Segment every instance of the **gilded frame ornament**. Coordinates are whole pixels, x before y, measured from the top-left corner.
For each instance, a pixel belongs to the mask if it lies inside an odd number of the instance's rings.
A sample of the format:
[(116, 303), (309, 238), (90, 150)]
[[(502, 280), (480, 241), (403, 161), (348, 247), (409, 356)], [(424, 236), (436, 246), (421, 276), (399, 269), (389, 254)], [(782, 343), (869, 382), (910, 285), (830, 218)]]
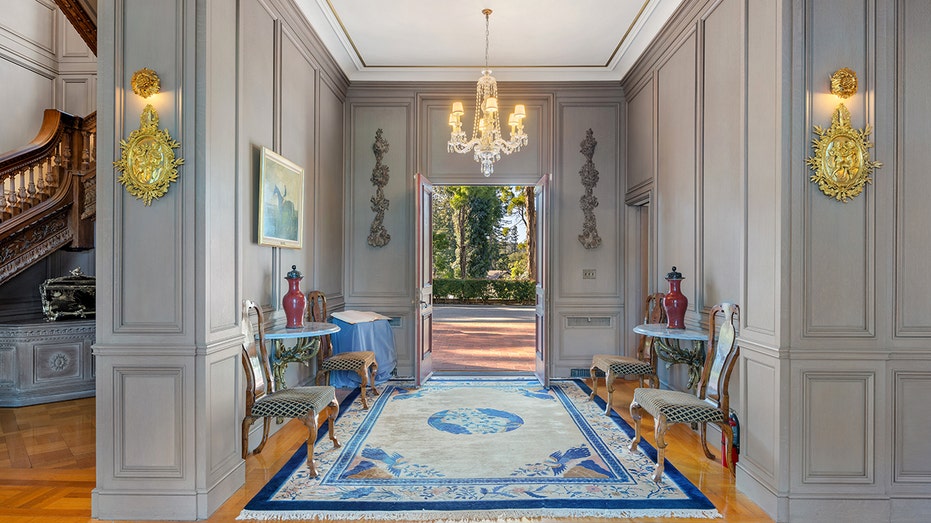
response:
[(303, 210), (304, 172), (303, 168), (264, 146), (261, 151), (259, 180), (258, 220), (258, 243), (262, 245), (298, 249), (302, 248), (304, 214)]
[[(874, 145), (868, 140), (873, 128), (868, 124), (861, 130), (850, 126), (850, 113), (843, 103), (839, 103), (833, 114), (831, 127), (824, 129), (817, 125), (812, 128), (818, 137), (812, 139), (813, 155), (806, 159), (806, 163), (814, 173), (810, 177), (810, 181), (817, 183), (821, 191), (828, 196), (845, 203), (857, 196), (863, 191), (865, 184), (872, 183), (871, 175), (873, 170), (882, 166), (880, 162), (871, 160), (869, 150)], [(847, 68), (842, 68), (831, 75), (831, 87), (832, 93), (843, 99), (855, 94), (857, 89), (857, 81), (855, 73)]]

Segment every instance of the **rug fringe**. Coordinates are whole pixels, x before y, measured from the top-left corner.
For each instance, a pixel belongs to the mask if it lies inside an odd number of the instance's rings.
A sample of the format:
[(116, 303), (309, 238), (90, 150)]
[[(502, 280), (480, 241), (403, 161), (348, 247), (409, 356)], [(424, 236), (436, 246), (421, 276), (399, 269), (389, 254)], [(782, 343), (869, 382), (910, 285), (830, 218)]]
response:
[(716, 510), (680, 510), (658, 509), (628, 510), (613, 510), (545, 509), (547, 510), (481, 511), (469, 511), (457, 512), (451, 520), (449, 512), (423, 511), (414, 512), (406, 511), (396, 511), (379, 513), (343, 511), (330, 512), (316, 511), (263, 511), (243, 510), (236, 520), (251, 521), (287, 521), (291, 520), (316, 521), (345, 520), (380, 521), (414, 521), (424, 523), (533, 523), (543, 518), (578, 518), (582, 517), (603, 518), (674, 518), (719, 519), (724, 517)]

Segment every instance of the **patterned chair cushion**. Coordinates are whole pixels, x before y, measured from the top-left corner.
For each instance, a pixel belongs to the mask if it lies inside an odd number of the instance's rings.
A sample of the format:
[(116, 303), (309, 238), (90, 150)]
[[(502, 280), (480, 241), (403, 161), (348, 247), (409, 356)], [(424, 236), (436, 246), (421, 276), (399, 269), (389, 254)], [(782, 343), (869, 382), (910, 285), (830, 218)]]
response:
[(724, 422), (723, 412), (712, 404), (703, 400), (692, 394), (684, 392), (647, 388), (637, 388), (634, 392), (633, 401), (638, 404), (655, 418), (660, 414), (665, 415), (668, 423), (685, 423)]
[(606, 372), (610, 372), (616, 376), (631, 375), (650, 375), (655, 372), (652, 366), (648, 363), (635, 358), (613, 355), (594, 355), (592, 366)]
[(375, 363), (375, 353), (371, 351), (360, 351), (356, 352), (347, 352), (336, 354), (324, 360), (319, 371), (327, 371), (342, 370), (357, 371), (360, 369), (365, 368)]
[(309, 386), (284, 389), (261, 398), (253, 405), (252, 412), (253, 417), (272, 417), (301, 418), (305, 416), (312, 410), (316, 413), (320, 412), (336, 399), (335, 388), (331, 386)]

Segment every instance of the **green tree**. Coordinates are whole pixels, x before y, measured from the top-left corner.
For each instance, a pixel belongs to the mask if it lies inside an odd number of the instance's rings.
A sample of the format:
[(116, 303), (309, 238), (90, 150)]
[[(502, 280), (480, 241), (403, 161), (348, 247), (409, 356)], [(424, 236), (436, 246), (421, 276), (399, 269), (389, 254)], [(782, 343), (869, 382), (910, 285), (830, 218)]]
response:
[(500, 222), (504, 215), (504, 207), (498, 195), (498, 187), (488, 186), (471, 186), (466, 188), (468, 195), (467, 203), (468, 209), (467, 226), (467, 238), (470, 256), (468, 260), (466, 273), (469, 277), (482, 279), (486, 278), (489, 270), (493, 269), (498, 254), (498, 234)]
[(457, 246), (455, 229), (453, 223), (453, 211), (450, 201), (450, 193), (443, 187), (436, 187), (433, 198), (433, 239), (434, 271), (435, 277), (443, 279), (455, 278), (456, 268), (456, 252)]

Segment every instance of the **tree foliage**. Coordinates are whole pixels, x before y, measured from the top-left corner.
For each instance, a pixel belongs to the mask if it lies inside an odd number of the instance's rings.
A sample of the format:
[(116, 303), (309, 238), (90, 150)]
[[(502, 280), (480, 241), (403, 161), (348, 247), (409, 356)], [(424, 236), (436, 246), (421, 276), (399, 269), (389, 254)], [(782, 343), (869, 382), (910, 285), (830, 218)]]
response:
[(528, 244), (519, 237), (519, 224), (505, 221), (505, 216), (517, 216), (526, 231), (528, 224), (526, 210), (526, 189), (521, 187), (467, 186), (441, 186), (436, 188), (434, 195), (434, 227), (433, 231), (434, 273), (437, 278), (487, 279), (490, 271), (501, 271), (507, 278), (515, 279), (528, 277)]

